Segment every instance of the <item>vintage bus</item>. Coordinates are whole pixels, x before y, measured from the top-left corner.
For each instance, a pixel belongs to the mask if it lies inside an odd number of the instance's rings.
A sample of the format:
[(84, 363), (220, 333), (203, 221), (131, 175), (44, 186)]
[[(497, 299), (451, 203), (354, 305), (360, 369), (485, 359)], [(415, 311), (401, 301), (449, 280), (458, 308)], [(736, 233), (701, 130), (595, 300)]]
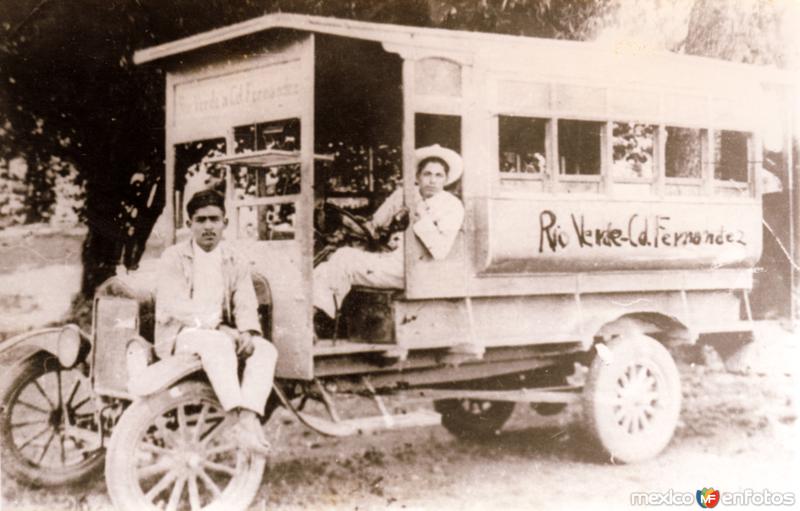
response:
[[(305, 424), (328, 435), (441, 422), (458, 436), (478, 436), (500, 429), (516, 403), (530, 403), (543, 413), (558, 412), (570, 403), (581, 405), (588, 436), (605, 456), (628, 463), (657, 455), (670, 441), (680, 413), (681, 381), (668, 349), (697, 341), (699, 335), (747, 332), (753, 329), (748, 294), (762, 249), (761, 110), (765, 71), (753, 67), (667, 53), (621, 52), (582, 43), (370, 23), (290, 14), (273, 14), (136, 52), (136, 63), (166, 69), (166, 216), (170, 240), (182, 239), (186, 198), (203, 186), (224, 191), (230, 223), (227, 235), (252, 262), (265, 330), (279, 352), (276, 393), (269, 406), (286, 405)], [(158, 506), (171, 496), (177, 483), (155, 469), (167, 463), (197, 463), (189, 452), (171, 457), (158, 435), (211, 420), (203, 403), (215, 403), (195, 358), (165, 359), (129, 375), (124, 354), (137, 334), (152, 343), (140, 316), (148, 295), (109, 296), (104, 286), (96, 299), (94, 331), (89, 335), (69, 326), (16, 339), (18, 369), (4, 393), (5, 462), (24, 480), (60, 482), (79, 476), (97, 464), (112, 429), (105, 474), (112, 499), (123, 510)], [(333, 247), (358, 237), (360, 223), (398, 186), (411, 209), (415, 200), (415, 149), (436, 143), (463, 157), (463, 177), (448, 190), (464, 203), (465, 220), (447, 257), (434, 259), (411, 228), (405, 229), (403, 289), (355, 288), (340, 309), (331, 338), (314, 336), (312, 297), (314, 267)], [(43, 372), (77, 373), (90, 379), (89, 393), (103, 410), (95, 422), (77, 423), (62, 413), (78, 445), (95, 449), (69, 467), (50, 466), (26, 451), (10, 430), (17, 398), (41, 376), (30, 365), (43, 359), (53, 362)], [(211, 485), (202, 476), (190, 507), (246, 508), (261, 483), (264, 460), (212, 449), (200, 453), (227, 467)], [(381, 415), (343, 420), (336, 411), (337, 394), (372, 395)], [(435, 410), (391, 415), (380, 395), (399, 391), (435, 399)], [(323, 402), (329, 416), (312, 415), (297, 405), (309, 399)]]

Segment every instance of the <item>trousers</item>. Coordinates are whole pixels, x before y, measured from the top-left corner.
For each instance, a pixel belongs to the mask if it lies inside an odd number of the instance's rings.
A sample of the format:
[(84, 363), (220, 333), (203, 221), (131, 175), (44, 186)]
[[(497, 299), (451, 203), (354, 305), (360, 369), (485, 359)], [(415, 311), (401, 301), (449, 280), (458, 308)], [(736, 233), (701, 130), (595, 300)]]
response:
[(261, 337), (253, 336), (254, 351), (246, 361), (243, 375), (240, 383), (238, 375), (238, 361), (235, 341), (228, 335), (218, 330), (194, 328), (182, 329), (176, 338), (175, 353), (191, 353), (200, 357), (203, 368), (220, 403), (226, 412), (238, 407), (254, 411), (259, 416), (263, 415), (266, 403), (272, 388), (277, 358), (277, 350), (273, 345)]
[(342, 247), (335, 251), (329, 259), (315, 267), (313, 275), (313, 294), (314, 306), (326, 313), (331, 318), (335, 317), (336, 310), (353, 285), (360, 285), (373, 287), (402, 289), (405, 285), (403, 261), (403, 250), (399, 249), (384, 253), (374, 253), (351, 247)]

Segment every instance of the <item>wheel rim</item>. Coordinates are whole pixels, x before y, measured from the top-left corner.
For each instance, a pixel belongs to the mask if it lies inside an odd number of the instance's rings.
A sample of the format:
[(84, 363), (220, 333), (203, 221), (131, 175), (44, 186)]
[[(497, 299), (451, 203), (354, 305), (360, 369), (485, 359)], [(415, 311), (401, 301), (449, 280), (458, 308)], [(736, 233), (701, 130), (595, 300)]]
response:
[(618, 427), (625, 433), (632, 435), (647, 433), (665, 407), (664, 382), (660, 372), (653, 366), (639, 362), (629, 364), (616, 380), (614, 399), (612, 405), (613, 415)]
[(233, 424), (216, 403), (210, 400), (199, 400), (195, 402), (175, 404), (162, 411), (138, 437), (134, 452), (135, 466), (133, 470), (134, 479), (148, 507), (168, 510), (195, 510), (225, 507), (221, 504), (229, 498), (235, 498), (237, 488), (243, 484), (248, 471), (250, 456), (241, 451), (228, 433)]
[(87, 377), (77, 368), (63, 370), (56, 360), (43, 360), (43, 373), (25, 383), (13, 397), (8, 417), (8, 423), (14, 447), (20, 456), (34, 468), (50, 471), (66, 471), (90, 461), (102, 452), (96, 403), (91, 392), (91, 386)]

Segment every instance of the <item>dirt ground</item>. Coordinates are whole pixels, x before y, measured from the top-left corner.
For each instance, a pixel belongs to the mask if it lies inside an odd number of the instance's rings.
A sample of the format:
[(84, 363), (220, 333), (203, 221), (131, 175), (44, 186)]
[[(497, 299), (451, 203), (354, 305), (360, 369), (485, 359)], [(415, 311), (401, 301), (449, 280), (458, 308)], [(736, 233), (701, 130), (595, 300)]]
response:
[[(671, 445), (657, 458), (635, 465), (619, 465), (592, 459), (575, 433), (580, 411), (574, 408), (552, 417), (541, 417), (528, 407), (520, 404), (502, 433), (483, 443), (458, 442), (442, 426), (384, 432), (343, 439), (325, 438), (303, 428), (289, 414), (279, 410), (267, 425), (275, 450), (253, 510), (380, 510), (385, 509), (432, 510), (623, 509), (632, 507), (630, 492), (689, 492), (711, 486), (723, 493), (747, 490), (796, 493), (795, 507), (800, 507), (800, 426), (797, 421), (800, 384), (796, 368), (800, 362), (800, 336), (791, 334), (775, 323), (761, 323), (758, 338), (725, 365), (709, 347), (678, 355), (684, 400), (680, 424)], [(72, 237), (66, 260), (22, 256), (18, 243), (5, 243), (3, 255), (13, 254), (19, 264), (0, 268), (0, 335), (37, 326), (60, 318), (79, 284), (80, 272), (76, 257), (78, 238)], [(56, 491), (24, 487), (4, 477), (2, 481), (1, 510), (103, 510), (111, 507), (101, 475), (82, 487)]]

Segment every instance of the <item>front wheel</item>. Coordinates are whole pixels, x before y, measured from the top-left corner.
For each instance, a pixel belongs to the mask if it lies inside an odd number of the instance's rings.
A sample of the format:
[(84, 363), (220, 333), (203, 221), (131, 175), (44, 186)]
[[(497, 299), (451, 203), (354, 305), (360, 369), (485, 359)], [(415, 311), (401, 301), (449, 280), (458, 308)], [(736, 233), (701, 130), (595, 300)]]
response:
[(265, 458), (251, 454), (239, 448), (228, 433), (233, 423), (221, 408), (210, 386), (200, 382), (186, 382), (134, 403), (126, 411), (115, 428), (109, 446), (106, 467), (106, 482), (111, 499), (116, 509), (130, 511), (158, 509), (173, 510), (184, 509), (195, 511), (202, 509), (229, 510), (244, 510), (250, 505), (260, 486), (266, 462)]
[(89, 380), (79, 368), (64, 369), (55, 356), (41, 353), (16, 363), (5, 371), (0, 392), (0, 445), (2, 449), (2, 468), (9, 475), (29, 485), (50, 487), (74, 484), (89, 476), (101, 468), (104, 460), (97, 402), (94, 398)]
[(590, 368), (583, 394), (583, 405), (585, 426), (590, 438), (608, 459), (625, 463), (632, 463), (650, 458), (661, 452), (670, 441), (678, 422), (681, 405), (681, 390), (679, 373), (670, 354), (663, 345), (651, 337), (641, 334), (628, 334), (609, 341), (607, 353), (595, 356)]
[(481, 440), (493, 435), (502, 428), (506, 421), (510, 418), (515, 406), (514, 402), (480, 400), (472, 399), (443, 399), (434, 402), (434, 408), (442, 416), (442, 425), (455, 436), (467, 440)]

